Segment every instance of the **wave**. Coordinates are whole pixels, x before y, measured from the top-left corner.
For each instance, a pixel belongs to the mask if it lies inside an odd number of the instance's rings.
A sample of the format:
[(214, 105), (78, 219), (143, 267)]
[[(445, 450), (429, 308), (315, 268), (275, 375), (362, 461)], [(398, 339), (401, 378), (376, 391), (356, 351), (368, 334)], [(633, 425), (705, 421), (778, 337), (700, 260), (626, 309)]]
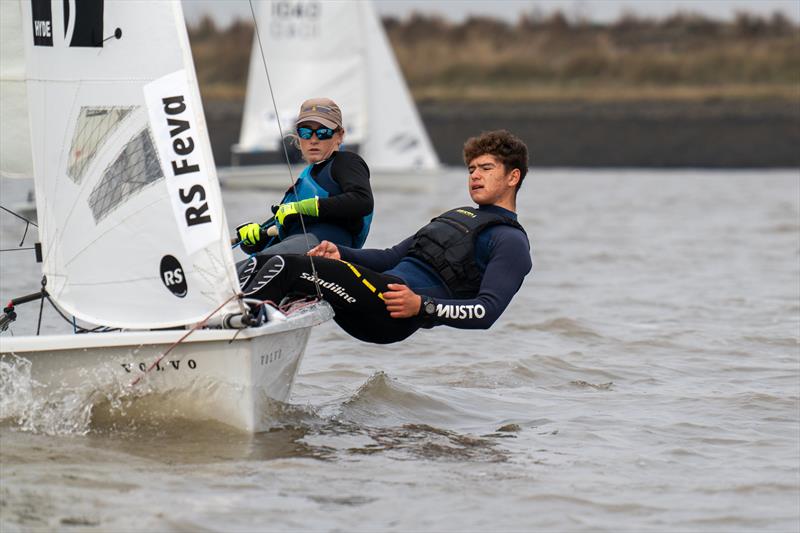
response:
[(754, 335), (748, 335), (741, 338), (746, 341), (763, 344), (774, 346), (787, 347), (795, 348), (800, 346), (800, 337), (769, 337)]
[(341, 404), (339, 416), (349, 421), (367, 425), (385, 425), (396, 426), (411, 422), (416, 423), (442, 424), (449, 422), (462, 421), (472, 415), (469, 411), (403, 384), (381, 371), (374, 374), (348, 399)]
[(572, 386), (583, 389), (589, 389), (601, 391), (607, 391), (613, 389), (613, 382), (611, 382), (596, 384), (581, 380), (577, 380), (573, 381), (569, 381)]
[(518, 388), (534, 385), (540, 377), (539, 373), (523, 360), (490, 360), (467, 364), (448, 363), (424, 369), (427, 376), (436, 376), (438, 384), (452, 387), (493, 389), (502, 388)]
[(559, 317), (543, 322), (530, 325), (529, 329), (552, 333), (571, 338), (584, 339), (601, 339), (601, 335), (579, 321), (574, 319), (563, 317)]
[[(468, 419), (480, 420), (486, 428), (485, 418), (454, 404), (403, 384), (381, 372), (372, 375), (352, 394), (338, 404), (335, 414), (322, 415), (316, 406), (270, 402), (269, 413), (272, 429), (251, 436), (217, 422), (185, 418), (177, 411), (165, 410), (163, 406), (181, 403), (175, 395), (199, 393), (179, 390), (158, 394), (142, 390), (136, 394), (113, 388), (103, 391), (91, 388), (46, 390), (30, 378), (30, 363), (26, 359), (13, 357), (0, 359), (0, 373), (2, 418), (0, 425), (34, 435), (55, 436), (89, 436), (102, 439), (107, 453), (122, 453), (168, 463), (195, 464), (245, 458), (263, 460), (293, 457), (305, 457), (323, 460), (334, 459), (341, 454), (358, 455), (379, 453), (439, 460), (505, 461), (507, 455), (497, 444), (500, 438), (512, 438), (521, 425), (498, 424), (501, 435), (478, 436), (441, 427)], [(210, 385), (198, 394), (213, 396), (215, 385)]]
[[(609, 371), (609, 365), (602, 368), (587, 366), (568, 361), (561, 357), (542, 355), (534, 355), (524, 361), (527, 365), (542, 372), (544, 382), (560, 384), (566, 381), (578, 383), (592, 383), (598, 380), (604, 383), (608, 381), (622, 381), (622, 375)], [(579, 352), (571, 352), (568, 354), (573, 359), (582, 358), (583, 354)], [(586, 356), (586, 361), (595, 361), (597, 360)]]

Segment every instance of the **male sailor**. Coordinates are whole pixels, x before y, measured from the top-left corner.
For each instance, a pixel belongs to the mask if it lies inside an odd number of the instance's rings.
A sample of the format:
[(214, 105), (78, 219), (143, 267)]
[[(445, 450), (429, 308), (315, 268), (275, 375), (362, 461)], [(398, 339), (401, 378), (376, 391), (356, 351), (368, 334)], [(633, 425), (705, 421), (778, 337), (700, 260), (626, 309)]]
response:
[(506, 130), (489, 131), (467, 140), (462, 153), (469, 172), (467, 182), (471, 198), (478, 207), (463, 207), (447, 211), (395, 246), (384, 250), (352, 248), (325, 241), (304, 255), (284, 255), (256, 261), (239, 278), (245, 296), (277, 302), (289, 294), (315, 295), (318, 286), (322, 296), (335, 310), (335, 322), (348, 333), (361, 341), (385, 344), (403, 340), (418, 329), (443, 325), (467, 329), (487, 329), (501, 316), (532, 267), (530, 244), (526, 233), (517, 220), (516, 197), (528, 170), (528, 150), (523, 141)]
[[(358, 154), (339, 150), (345, 135), (340, 107), (330, 98), (314, 98), (302, 102), (296, 123), (296, 132), (290, 136), (308, 165), (274, 210), (274, 216), (269, 223), (259, 224), (252, 221), (241, 225), (236, 229), (243, 253), (252, 254), (262, 252), (270, 254), (287, 253), (304, 253), (324, 240), (354, 248), (361, 248), (368, 234), (373, 212), (373, 198), (370, 182), (370, 171), (365, 161)], [(274, 223), (278, 235), (271, 236), (270, 226)], [(300, 220), (302, 213), (306, 236)]]

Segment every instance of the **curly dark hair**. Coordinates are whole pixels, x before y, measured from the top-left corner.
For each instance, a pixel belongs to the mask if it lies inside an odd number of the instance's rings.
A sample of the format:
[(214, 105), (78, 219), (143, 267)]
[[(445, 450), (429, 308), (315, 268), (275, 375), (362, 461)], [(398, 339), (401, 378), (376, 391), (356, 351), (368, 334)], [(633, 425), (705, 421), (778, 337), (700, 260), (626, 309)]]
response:
[(516, 187), (518, 191), (528, 171), (528, 150), (526, 144), (518, 137), (506, 130), (483, 131), (479, 136), (469, 138), (464, 144), (463, 155), (465, 164), (469, 165), (469, 162), (482, 155), (492, 155), (501, 161), (507, 172), (518, 168), (520, 172), (520, 179)]

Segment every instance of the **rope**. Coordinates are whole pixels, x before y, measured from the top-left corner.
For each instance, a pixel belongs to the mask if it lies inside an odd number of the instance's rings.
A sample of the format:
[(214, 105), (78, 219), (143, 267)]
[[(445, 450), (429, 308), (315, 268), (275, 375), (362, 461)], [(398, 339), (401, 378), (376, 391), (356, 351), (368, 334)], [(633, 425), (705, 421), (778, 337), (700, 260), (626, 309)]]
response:
[(75, 317), (67, 317), (50, 297), (47, 293), (44, 298), (50, 303), (51, 307), (56, 311), (59, 316), (69, 324), (73, 326), (73, 332), (76, 334), (81, 334), (95, 332), (102, 332), (119, 331), (119, 328), (109, 328), (105, 326), (97, 326), (91, 329), (78, 325)]
[(320, 299), (312, 299), (314, 300), (302, 301), (293, 301), (289, 302), (279, 309), (287, 316), (288, 316), (302, 309), (313, 305), (321, 301)]
[[(29, 229), (30, 225), (32, 225), (38, 228), (38, 225), (32, 221), (13, 211), (8, 209), (1, 205), (0, 204), (0, 209), (1, 209), (22, 220), (26, 222), (25, 230), (22, 238), (18, 246), (21, 247), (23, 245)], [(12, 251), (4, 249), (0, 251)]]
[(22, 216), (15, 212), (8, 209), (1, 205), (0, 204), (0, 209), (1, 209), (24, 221), (33, 226), (38, 227), (38, 225), (34, 222)]
[[(284, 137), (279, 113), (269, 73), (262, 43), (257, 19), (255, 13), (252, 0), (248, 0), (253, 20), (255, 33), (259, 46), (262, 62), (266, 76), (269, 91), (278, 126), (279, 132), (291, 183), (291, 189), (297, 198), (297, 194), (295, 185), (296, 183), (293, 174), (286, 145), (283, 141)], [(306, 249), (311, 248), (305, 223), (304, 218), (302, 213), (298, 213), (299, 215), (302, 229), (306, 242)], [(309, 256), (311, 260), (312, 273), (317, 277), (313, 256)], [(322, 299), (321, 289), (315, 285), (318, 298)]]
[(136, 385), (154, 368), (176, 347), (195, 331), (205, 326), (209, 319), (232, 300), (239, 297), (239, 294), (235, 294), (220, 305), (200, 322), (194, 325), (190, 330), (174, 343), (145, 370), (144, 373), (131, 382), (130, 386), (132, 387)]

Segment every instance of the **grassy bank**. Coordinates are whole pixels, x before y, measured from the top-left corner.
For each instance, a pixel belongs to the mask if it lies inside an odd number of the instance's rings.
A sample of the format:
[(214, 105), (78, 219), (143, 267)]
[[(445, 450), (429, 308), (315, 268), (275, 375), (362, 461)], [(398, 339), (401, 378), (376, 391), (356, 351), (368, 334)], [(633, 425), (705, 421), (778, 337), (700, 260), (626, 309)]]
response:
[(508, 101), (579, 100), (687, 100), (761, 98), (797, 98), (800, 79), (800, 44), (798, 28), (779, 15), (766, 19), (742, 14), (733, 22), (720, 22), (696, 15), (682, 14), (659, 20), (627, 16), (612, 24), (591, 24), (587, 22), (571, 22), (558, 13), (548, 18), (524, 17), (516, 24), (482, 18), (474, 18), (457, 25), (440, 19), (416, 17), (405, 21), (386, 21), (387, 31), (410, 86), (417, 99), (452, 100), (474, 99)]
[[(386, 19), (383, 24), (413, 95), (418, 102), (477, 101), (483, 102), (616, 101), (673, 101), (800, 100), (800, 28), (778, 14), (767, 18), (741, 14), (729, 23), (690, 14), (679, 14), (659, 20), (626, 16), (609, 25), (570, 20), (558, 13), (549, 17), (525, 16), (514, 24), (488, 18), (472, 18), (457, 24), (435, 17), (413, 16), (404, 20)], [(201, 89), (205, 100), (243, 101), (253, 32), (252, 24), (240, 20), (227, 28), (217, 28), (209, 18), (189, 30)]]

